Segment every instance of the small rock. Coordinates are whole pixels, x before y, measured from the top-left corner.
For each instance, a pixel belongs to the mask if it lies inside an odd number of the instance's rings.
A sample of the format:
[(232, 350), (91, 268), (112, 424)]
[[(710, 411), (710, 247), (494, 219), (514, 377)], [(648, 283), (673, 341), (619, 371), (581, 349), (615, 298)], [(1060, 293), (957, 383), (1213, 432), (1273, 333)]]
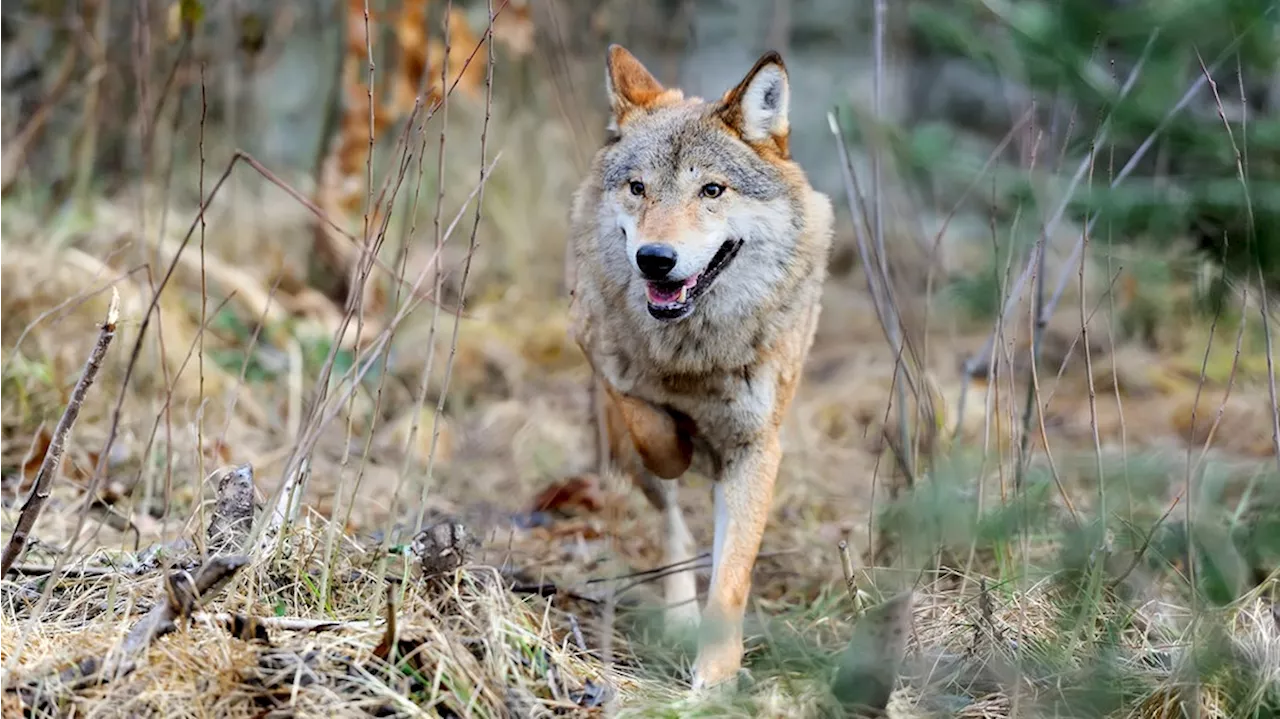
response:
[(420, 562), (424, 576), (430, 576), (455, 570), (468, 562), (473, 551), (479, 547), (479, 542), (461, 522), (446, 518), (429, 525), (414, 538), (410, 549)]
[(251, 530), (254, 516), (254, 473), (250, 463), (238, 466), (222, 468), (214, 472), (210, 479), (218, 478), (217, 499), (206, 534), (211, 552), (216, 554), (225, 551), (238, 551)]

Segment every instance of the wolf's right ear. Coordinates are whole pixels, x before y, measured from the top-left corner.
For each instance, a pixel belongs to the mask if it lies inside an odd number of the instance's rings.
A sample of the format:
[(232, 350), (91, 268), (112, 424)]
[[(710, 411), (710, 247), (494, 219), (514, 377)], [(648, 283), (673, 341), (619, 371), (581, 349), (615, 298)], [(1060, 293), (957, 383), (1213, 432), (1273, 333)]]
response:
[(720, 102), (719, 114), (722, 120), (741, 135), (742, 139), (754, 143), (772, 140), (784, 156), (788, 155), (790, 89), (787, 71), (779, 54), (771, 51), (764, 54), (741, 82), (726, 93)]
[(609, 129), (616, 132), (633, 111), (646, 109), (662, 103), (670, 93), (644, 66), (635, 56), (618, 44), (611, 44), (607, 50), (606, 63), (606, 87), (612, 111)]

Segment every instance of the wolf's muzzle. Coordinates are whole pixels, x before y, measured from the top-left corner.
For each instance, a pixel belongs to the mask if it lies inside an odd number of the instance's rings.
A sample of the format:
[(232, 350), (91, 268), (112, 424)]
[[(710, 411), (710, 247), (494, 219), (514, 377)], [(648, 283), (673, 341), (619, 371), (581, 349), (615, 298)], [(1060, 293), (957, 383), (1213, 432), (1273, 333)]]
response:
[[(742, 245), (743, 240), (728, 240), (723, 243), (704, 270), (681, 281), (664, 281), (650, 278), (644, 283), (649, 314), (658, 320), (671, 320), (683, 318), (693, 311), (694, 301), (708, 290), (714, 280), (736, 256)], [(645, 245), (640, 251), (652, 245)]]

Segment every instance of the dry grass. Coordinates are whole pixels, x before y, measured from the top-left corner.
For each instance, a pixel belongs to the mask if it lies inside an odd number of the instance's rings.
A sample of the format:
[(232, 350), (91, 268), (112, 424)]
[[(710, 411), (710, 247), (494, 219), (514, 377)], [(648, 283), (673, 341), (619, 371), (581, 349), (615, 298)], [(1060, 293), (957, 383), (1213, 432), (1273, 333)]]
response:
[[(6, 676), (6, 686), (36, 706), (37, 710), (60, 715), (85, 712), (124, 716), (259, 716), (291, 706), (302, 715), (500, 715), (519, 706), (528, 714), (599, 706), (611, 691), (629, 692), (637, 681), (624, 669), (602, 665), (573, 642), (568, 615), (542, 599), (525, 600), (512, 595), (496, 570), (478, 567), (427, 577), (408, 563), (391, 570), (392, 583), (370, 570), (371, 556), (363, 551), (343, 551), (327, 569), (341, 580), (326, 611), (317, 606), (315, 584), (321, 575), (322, 526), (308, 522), (288, 537), (280, 559), (261, 562), (235, 579), (222, 610), (261, 621), (257, 636), (233, 637), (223, 615), (197, 613), (181, 630), (153, 644), (135, 672), (114, 681), (70, 687), (55, 672), (82, 657), (105, 657), (120, 640), (122, 626), (157, 600), (157, 574), (123, 570), (63, 582), (45, 609), (46, 620), (29, 627), (15, 626), (5, 632), (3, 654), (7, 663), (21, 650), (23, 658)], [(6, 585), (5, 616), (22, 616), (30, 596), (40, 593), (40, 578)], [(387, 630), (376, 609), (390, 592), (396, 599), (396, 647), (394, 660), (376, 650)]]

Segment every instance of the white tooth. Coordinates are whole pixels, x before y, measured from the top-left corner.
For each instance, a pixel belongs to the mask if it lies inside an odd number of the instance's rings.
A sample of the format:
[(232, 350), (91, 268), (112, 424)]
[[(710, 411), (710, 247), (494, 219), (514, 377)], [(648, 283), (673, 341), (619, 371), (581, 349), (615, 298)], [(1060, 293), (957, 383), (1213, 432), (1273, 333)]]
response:
[(687, 287), (682, 287), (677, 297), (677, 301), (682, 303), (686, 301), (687, 297), (688, 289)]

